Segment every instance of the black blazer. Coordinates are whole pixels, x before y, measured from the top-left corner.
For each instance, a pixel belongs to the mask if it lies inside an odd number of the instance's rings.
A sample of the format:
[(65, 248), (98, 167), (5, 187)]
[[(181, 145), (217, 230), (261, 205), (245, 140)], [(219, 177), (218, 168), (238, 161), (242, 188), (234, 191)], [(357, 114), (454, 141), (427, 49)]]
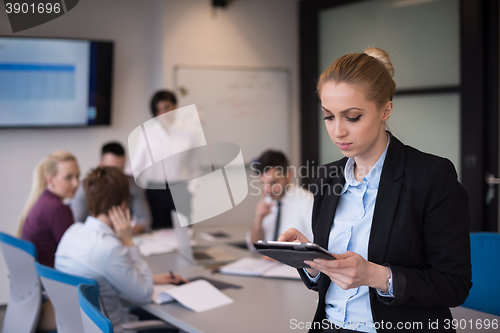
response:
[[(424, 153), (405, 145), (392, 136), (382, 171), (374, 212), (368, 247), (368, 260), (392, 268), (394, 298), (383, 297), (370, 287), (369, 295), (374, 322), (392, 325), (392, 330), (379, 329), (378, 333), (396, 330), (398, 322), (421, 322), (423, 329), (418, 332), (443, 332), (452, 318), (449, 308), (461, 305), (467, 297), (471, 286), (471, 270), (469, 233), (470, 221), (467, 193), (458, 181), (453, 164), (447, 159)], [(323, 166), (317, 175), (311, 188), (314, 195), (312, 223), (314, 242), (326, 249), (340, 193), (345, 183), (343, 171), (347, 158)], [(331, 280), (323, 273), (317, 283), (311, 283), (302, 270), (298, 270), (303, 281), (309, 288), (319, 292), (319, 304), (314, 318), (315, 326), (309, 332), (320, 332), (319, 326), (326, 317), (325, 308), (325, 296)], [(429, 328), (429, 322), (440, 324), (438, 330)]]

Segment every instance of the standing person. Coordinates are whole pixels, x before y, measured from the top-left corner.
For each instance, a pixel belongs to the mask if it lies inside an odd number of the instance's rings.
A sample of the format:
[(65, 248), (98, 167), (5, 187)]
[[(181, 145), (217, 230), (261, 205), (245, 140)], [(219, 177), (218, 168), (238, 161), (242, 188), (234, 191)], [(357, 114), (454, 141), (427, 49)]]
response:
[(146, 303), (152, 301), (153, 283), (159, 284), (189, 282), (177, 274), (167, 273), (153, 276), (146, 262), (142, 257), (137, 246), (133, 244), (128, 205), (130, 193), (127, 175), (114, 167), (99, 167), (90, 171), (83, 183), (90, 214), (84, 223), (77, 222), (66, 231), (57, 249), (55, 265), (56, 269), (66, 273), (93, 279), (97, 281), (103, 302), (103, 306), (114, 328), (114, 332), (123, 332), (121, 324), (131, 321), (119, 298), (124, 298), (134, 303)]
[[(198, 134), (194, 130), (182, 123), (177, 119), (174, 111), (177, 106), (177, 99), (173, 92), (162, 90), (155, 93), (150, 102), (150, 107), (153, 117), (160, 117), (158, 122), (153, 122), (154, 132), (159, 136), (148, 138), (148, 140), (154, 140), (160, 143), (164, 152), (168, 152), (168, 158), (158, 161), (144, 171), (144, 175), (147, 182), (146, 196), (149, 202), (152, 218), (152, 229), (172, 228), (171, 211), (176, 209), (184, 215), (189, 217), (191, 213), (191, 199), (195, 189), (191, 181), (189, 187), (186, 182), (195, 179), (200, 175), (199, 158), (193, 148), (200, 146)], [(131, 165), (142, 170), (139, 166), (149, 159), (148, 147), (142, 145), (137, 148), (137, 154), (131, 158)], [(174, 203), (169, 185), (176, 185), (176, 203)], [(166, 174), (169, 175), (167, 184)]]
[(67, 151), (55, 151), (39, 163), (35, 169), (33, 183), (30, 195), (19, 220), (18, 227), (18, 234), (23, 239), (32, 242), (36, 247), (39, 263), (50, 267), (54, 267), (54, 256), (58, 244), (65, 231), (74, 223), (73, 216), (69, 207), (63, 203), (64, 199), (73, 198), (79, 183), (79, 170), (76, 158)]
[[(132, 230), (134, 235), (149, 230), (151, 226), (151, 216), (148, 203), (145, 196), (144, 190), (137, 186), (132, 176), (128, 176), (129, 180), (130, 200), (129, 204), (131, 216), (135, 222)], [(122, 145), (117, 142), (108, 142), (101, 147), (101, 160), (98, 166), (112, 166), (117, 168), (122, 171), (124, 170), (126, 160), (125, 157), (125, 151)], [(80, 185), (70, 205), (75, 221), (84, 222), (89, 215), (89, 211), (85, 196), (85, 192), (82, 185)]]
[[(350, 54), (340, 57), (323, 72), (319, 80), (318, 87), (326, 127), (331, 138), (346, 157), (341, 160), (325, 165), (314, 182), (316, 191), (312, 219), (315, 242), (332, 253), (335, 260), (323, 260), (305, 261), (312, 269), (298, 270), (306, 286), (319, 292), (319, 302), (311, 332), (343, 332), (351, 330), (366, 332), (385, 332), (405, 328), (414, 331), (435, 332), (453, 330), (448, 324), (452, 319), (449, 308), (461, 305), (467, 297), (471, 284), (468, 195), (459, 182), (453, 164), (447, 159), (424, 153), (405, 145), (384, 128), (393, 110), (392, 98), (395, 91), (392, 65), (386, 52), (377, 48), (371, 48), (362, 53)], [(280, 235), (280, 241), (309, 241), (306, 237), (293, 228)], [(431, 329), (430, 323), (437, 323), (438, 329)]]
[(288, 229), (293, 227), (297, 229), (308, 238), (312, 239), (311, 220), (313, 198), (311, 193), (303, 189), (292, 184), (292, 173), (289, 167), (288, 161), (285, 155), (279, 151), (268, 150), (263, 153), (256, 162), (252, 164), (252, 169), (257, 172), (260, 181), (262, 190), (262, 196), (256, 208), (256, 214), (251, 231), (251, 243), (261, 240), (277, 240), (279, 236)]

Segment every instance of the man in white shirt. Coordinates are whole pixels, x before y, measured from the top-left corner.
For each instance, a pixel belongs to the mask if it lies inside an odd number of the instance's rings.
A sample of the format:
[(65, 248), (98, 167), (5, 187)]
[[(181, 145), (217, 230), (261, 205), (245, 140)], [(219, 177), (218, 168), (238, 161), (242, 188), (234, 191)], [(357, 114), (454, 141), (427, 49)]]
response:
[(290, 228), (296, 228), (309, 239), (312, 240), (311, 218), (312, 216), (313, 196), (310, 192), (292, 184), (291, 179), (292, 174), (286, 157), (282, 152), (269, 150), (261, 155), (257, 162), (252, 163), (252, 168), (257, 174), (261, 183), (262, 189), (262, 196), (256, 208), (256, 214), (251, 231), (251, 242), (253, 243), (259, 240), (277, 240), (282, 233)]
[[(187, 216), (191, 215), (191, 199), (196, 189), (195, 182), (187, 182), (197, 178), (201, 175), (199, 154), (195, 148), (206, 144), (205, 138), (201, 139), (198, 132), (191, 126), (177, 119), (176, 114), (177, 100), (174, 93), (170, 91), (162, 90), (155, 93), (151, 99), (150, 106), (154, 121), (150, 120), (144, 130), (147, 135), (148, 141), (144, 140), (133, 141), (133, 145), (129, 142), (131, 162), (131, 170), (135, 176), (135, 180), (139, 186), (146, 188), (146, 194), (151, 210), (153, 229), (166, 228), (172, 228), (171, 211), (176, 210)], [(156, 161), (151, 165), (150, 154), (154, 151), (160, 151), (165, 158)], [(174, 203), (170, 189), (171, 185), (176, 185), (176, 203)]]
[(55, 268), (63, 272), (93, 279), (98, 282), (104, 309), (113, 325), (115, 332), (122, 332), (121, 324), (130, 321), (130, 317), (125, 311), (120, 301), (121, 297), (137, 304), (150, 302), (153, 291), (153, 283), (158, 284), (188, 282), (178, 274), (172, 277), (170, 273), (153, 276), (147, 264), (140, 254), (132, 239), (132, 231), (128, 206), (130, 193), (127, 176), (115, 167), (98, 167), (89, 173), (83, 183), (87, 202), (90, 214), (85, 223), (74, 223), (64, 234), (57, 249), (55, 261)]

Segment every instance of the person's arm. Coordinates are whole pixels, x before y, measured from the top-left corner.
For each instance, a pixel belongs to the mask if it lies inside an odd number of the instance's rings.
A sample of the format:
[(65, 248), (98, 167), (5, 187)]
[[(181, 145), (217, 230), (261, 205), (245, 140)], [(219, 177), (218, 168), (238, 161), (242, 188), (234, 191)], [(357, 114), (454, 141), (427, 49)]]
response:
[[(467, 297), (471, 284), (471, 275), (469, 233), (469, 218), (467, 194), (457, 180), (454, 168), (449, 160), (442, 159), (433, 166), (425, 183), (427, 187), (426, 204), (423, 214), (423, 234), (421, 235), (424, 246), (426, 261), (422, 263), (420, 268), (401, 265), (380, 265), (367, 261), (360, 255), (349, 251), (342, 254), (334, 254), (336, 260), (326, 260), (316, 259), (312, 262), (306, 262), (312, 267), (329, 276), (331, 280), (343, 289), (354, 288), (365, 285), (381, 291), (376, 296), (378, 300), (387, 305), (403, 305), (411, 307), (451, 307), (461, 305)], [(391, 292), (386, 284), (392, 276), (392, 296), (384, 295)]]
[(251, 240), (252, 244), (260, 240), (264, 240), (264, 231), (262, 225), (265, 216), (266, 216), (271, 212), (272, 203), (266, 203), (264, 199), (266, 197), (262, 194), (261, 198), (256, 208), (256, 213), (254, 221), (252, 225), (251, 234)]
[(153, 276), (146, 262), (142, 257), (137, 246), (135, 246), (132, 240), (132, 229), (130, 225), (130, 214), (128, 210), (124, 211), (118, 207), (113, 207), (108, 214), (113, 226), (116, 235), (123, 245), (119, 245), (112, 248), (105, 262), (104, 273), (107, 280), (119, 291), (121, 296), (129, 300), (134, 303), (146, 303), (151, 301), (153, 290)]
[(377, 290), (384, 294), (389, 293), (388, 282), (392, 275), (391, 271), (388, 267), (370, 262), (366, 260), (360, 255), (351, 251), (340, 254), (333, 253), (335, 260), (314, 259), (314, 261), (303, 261), (313, 268), (328, 276), (330, 280), (341, 288), (345, 290), (362, 286), (368, 286)]
[(79, 222), (85, 222), (86, 219), (89, 215), (88, 207), (86, 202), (85, 193), (82, 184), (80, 184), (72, 200), (71, 201), (69, 206), (72, 212), (74, 219), (74, 221)]
[(468, 197), (467, 192), (458, 182), (456, 173), (453, 165), (448, 159), (441, 159), (432, 167), (427, 181), (426, 204), (423, 219), (423, 232), (422, 236), (428, 267), (424, 268), (407, 267), (398, 265), (389, 265), (393, 275), (393, 287), (394, 299), (377, 296), (380, 301), (388, 305), (403, 305), (415, 307), (454, 307), (462, 304), (467, 297), (471, 286), (470, 242), (469, 233), (470, 221)]
[(107, 280), (119, 291), (120, 295), (134, 303), (146, 303), (151, 301), (153, 290), (153, 276), (147, 264), (140, 254), (137, 246), (126, 246), (122, 245), (113, 248), (108, 257), (105, 264), (105, 269), (104, 273)]

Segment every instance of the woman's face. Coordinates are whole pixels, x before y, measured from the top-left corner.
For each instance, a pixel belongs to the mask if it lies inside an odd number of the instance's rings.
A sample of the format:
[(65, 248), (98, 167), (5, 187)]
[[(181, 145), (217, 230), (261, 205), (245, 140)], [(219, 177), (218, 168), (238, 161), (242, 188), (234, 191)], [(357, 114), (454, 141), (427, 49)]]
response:
[(57, 171), (56, 176), (47, 176), (47, 185), (49, 190), (56, 195), (61, 199), (68, 198), (72, 198), (76, 192), (79, 182), (79, 169), (77, 163), (74, 161), (61, 161), (63, 162), (58, 162), (56, 167)]
[(376, 103), (366, 100), (362, 89), (357, 86), (344, 83), (328, 82), (323, 85), (320, 94), (322, 108), (325, 118), (325, 124), (330, 137), (333, 143), (337, 145), (342, 152), (347, 157), (361, 158), (365, 160), (379, 159), (378, 158), (385, 148), (386, 141), (385, 124), (391, 113), (392, 109), (392, 102), (388, 102), (384, 108), (378, 109)]

